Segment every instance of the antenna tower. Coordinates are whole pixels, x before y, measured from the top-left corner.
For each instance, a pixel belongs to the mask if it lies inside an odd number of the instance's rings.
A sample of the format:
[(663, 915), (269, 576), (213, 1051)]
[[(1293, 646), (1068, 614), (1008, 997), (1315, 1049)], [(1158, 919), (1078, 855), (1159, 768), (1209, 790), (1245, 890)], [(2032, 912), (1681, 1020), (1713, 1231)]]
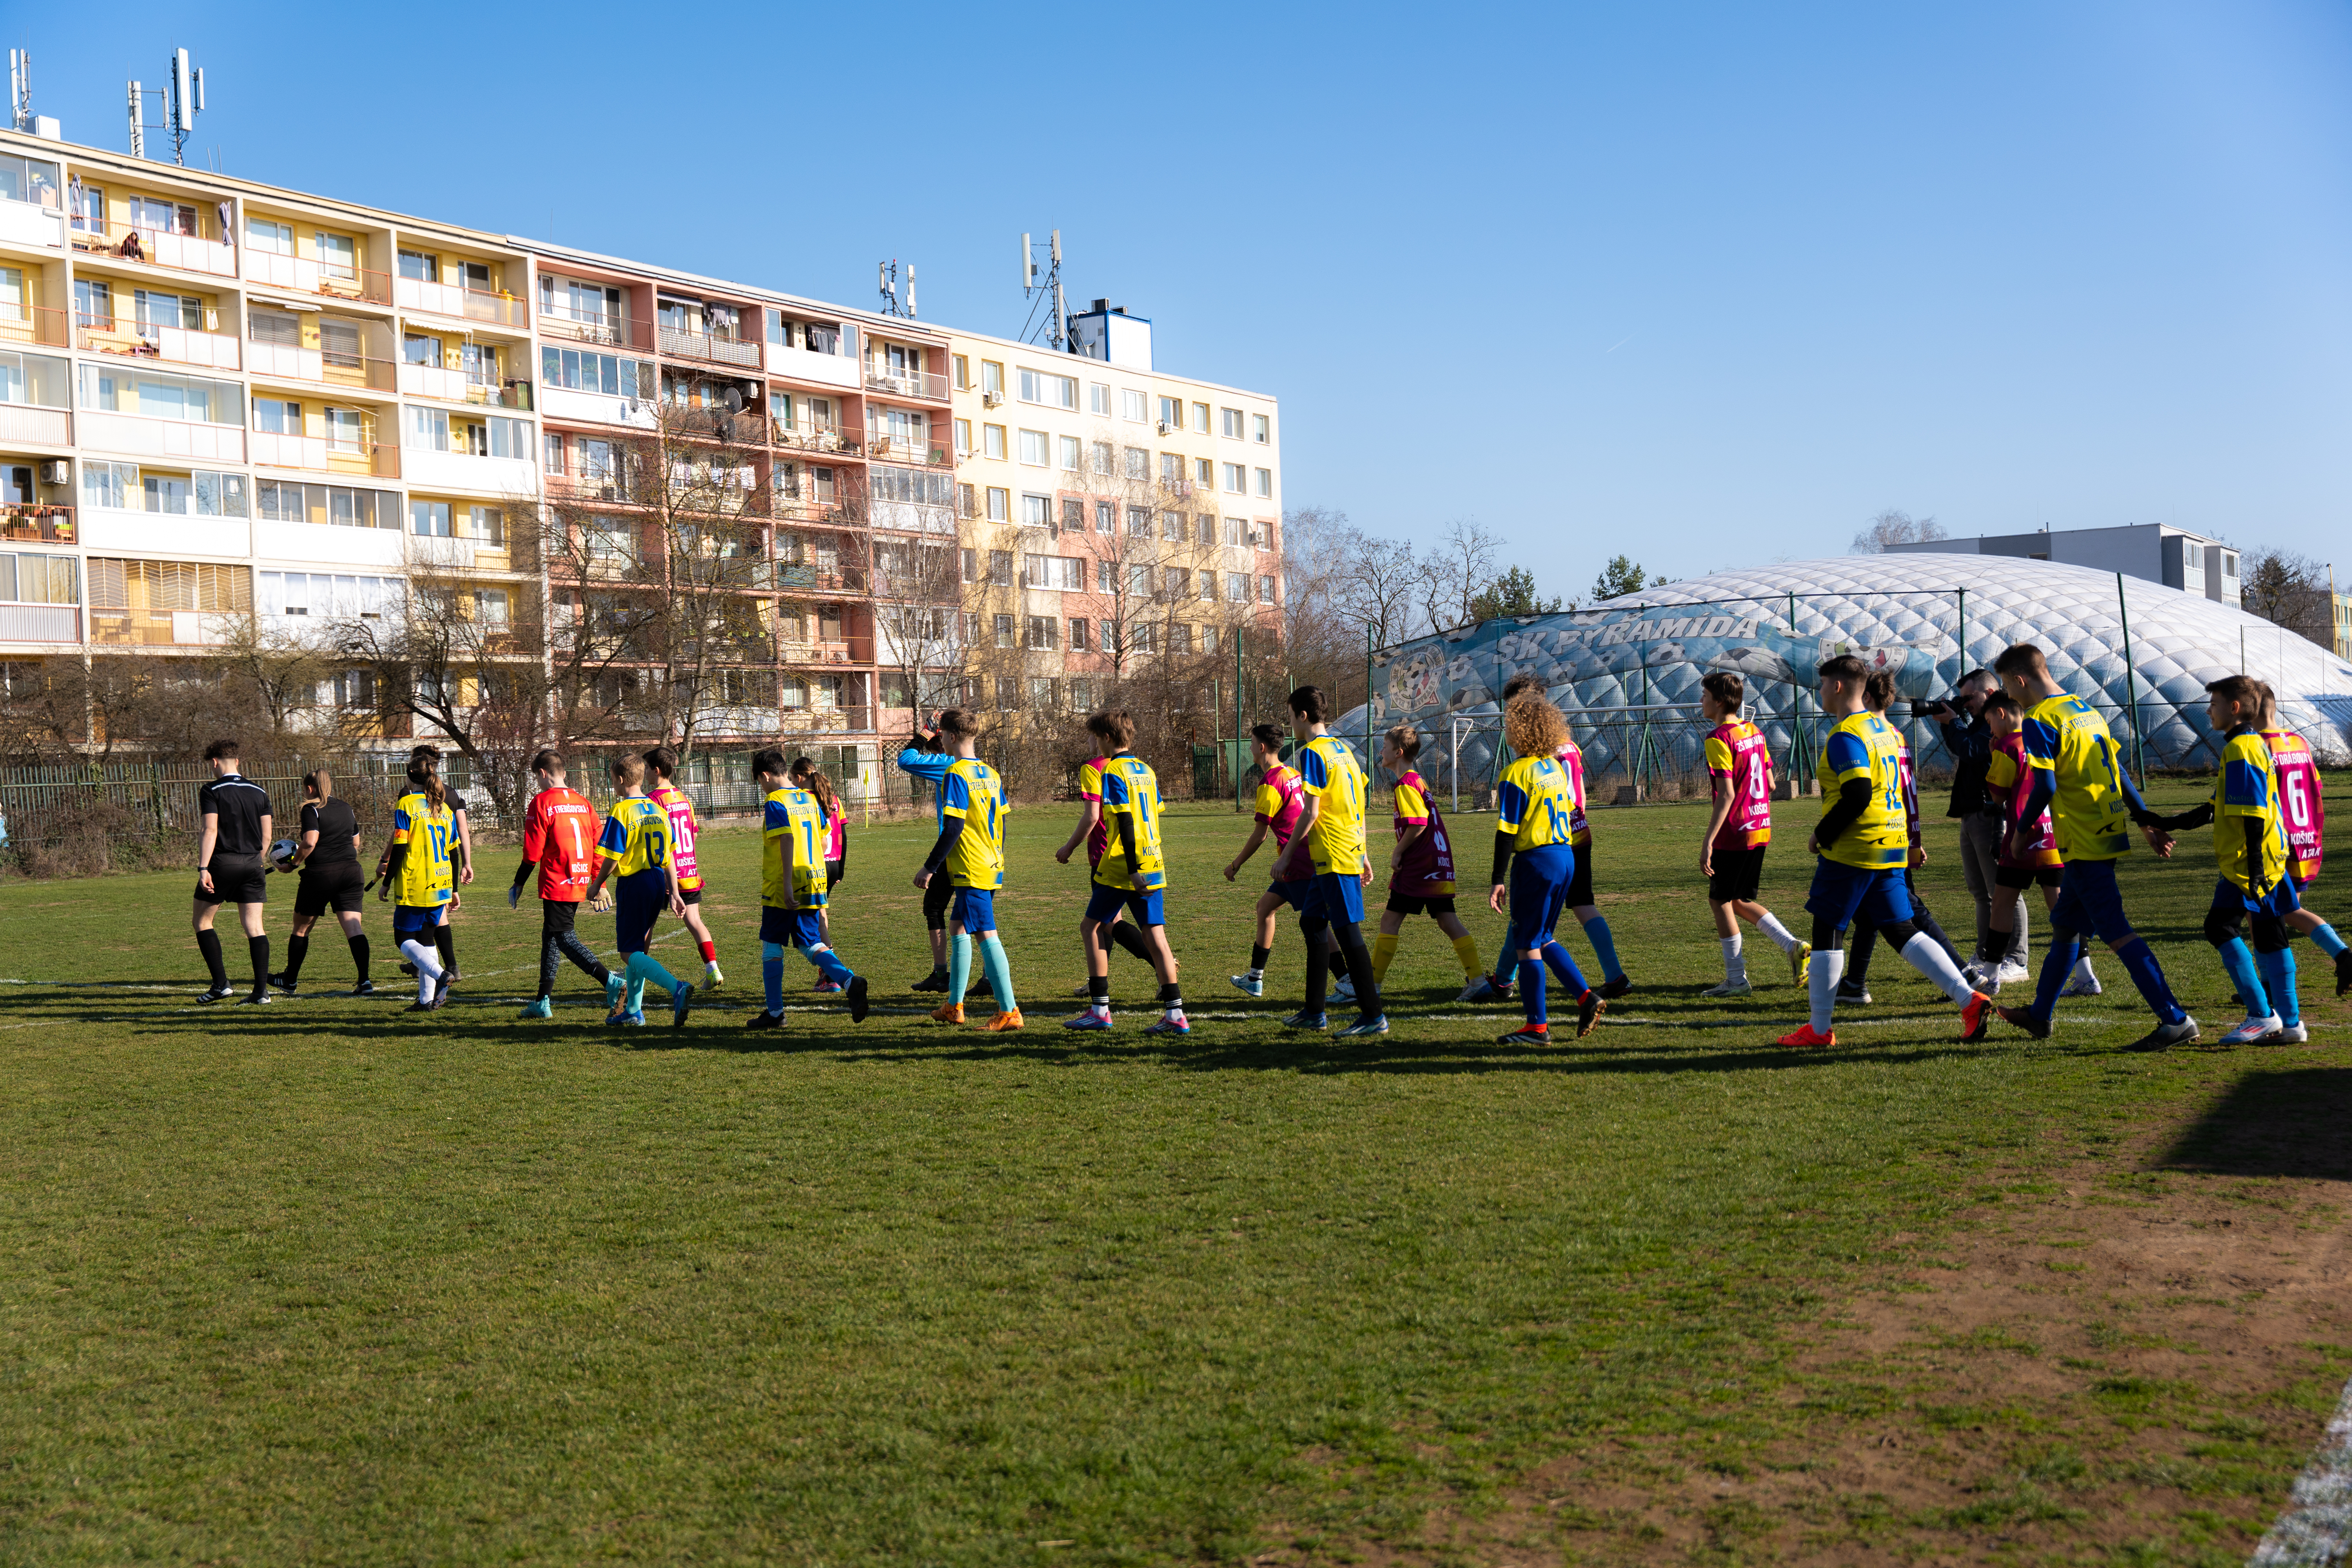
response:
[[(1041, 271), (1036, 259), (1031, 235), (1024, 232), (1022, 237), (1022, 267), (1024, 299), (1042, 297), (1050, 301), (1051, 314), (1043, 330), (1043, 340), (1057, 351), (1066, 351), (1066, 317), (1062, 273), (1063, 257), (1059, 230), (1050, 233), (1047, 266)], [(1033, 334), (1025, 332), (1024, 341), (1039, 341)], [(1036, 309), (1032, 305), (1033, 320)]]
[(11, 49), (9, 53), (11, 89), (11, 126), (18, 132), (30, 132), (35, 129), (32, 108), (30, 53), (27, 49)]
[[(173, 143), (174, 163), (185, 166), (185, 146), (194, 131), (196, 116), (205, 109), (205, 79), (203, 68), (192, 67), (189, 50), (178, 47), (168, 63), (167, 87), (152, 91), (161, 101)], [(128, 85), (131, 153), (135, 157), (145, 157), (144, 100), (150, 93), (134, 79)]]
[(917, 317), (916, 270), (911, 261), (904, 265), (904, 299), (899, 292), (900, 264), (896, 258), (877, 264), (877, 276), (882, 314), (912, 320)]

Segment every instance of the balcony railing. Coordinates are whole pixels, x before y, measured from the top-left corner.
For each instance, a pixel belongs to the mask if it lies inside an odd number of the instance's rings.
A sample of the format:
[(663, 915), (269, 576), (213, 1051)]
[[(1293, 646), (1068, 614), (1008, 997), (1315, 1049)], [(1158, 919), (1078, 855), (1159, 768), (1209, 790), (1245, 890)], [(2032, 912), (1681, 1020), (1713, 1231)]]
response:
[(225, 641), (227, 624), (235, 618), (231, 612), (134, 609), (92, 605), (89, 611), (90, 639), (93, 644), (143, 646), (205, 646)]
[(528, 410), (533, 408), (532, 383), (515, 377), (496, 384), (473, 379), (465, 369), (404, 361), (396, 365), (396, 385), (401, 394), (475, 405)]
[(457, 285), (402, 277), (394, 280), (394, 302), (403, 310), (423, 310), (445, 316), (514, 327), (528, 327), (530, 313), (527, 301), (513, 294), (465, 288)]
[(893, 371), (886, 367), (868, 364), (865, 377), (866, 390), (903, 396), (941, 402), (950, 401), (950, 390), (946, 375), (928, 372)]
[(612, 347), (650, 351), (654, 346), (651, 324), (643, 319), (573, 316), (565, 306), (541, 310), (537, 320), (541, 335)]
[(393, 393), (396, 385), (395, 363), (364, 356), (324, 353), (319, 349), (256, 342), (247, 345), (247, 369), (257, 381), (295, 381), (324, 385)]
[(79, 218), (72, 220), (72, 247), (78, 251), (128, 261), (226, 278), (236, 276), (236, 250), (229, 245), (198, 236), (167, 232), (153, 226), (103, 224)]
[(67, 313), (64, 310), (0, 302), (0, 342), (7, 342), (62, 347), (67, 344)]
[(857, 434), (835, 427), (789, 428), (771, 419), (772, 441), (774, 445), (797, 450), (847, 456), (862, 455), (864, 445)]
[(119, 318), (93, 318), (76, 315), (77, 346), (85, 352), (154, 359), (229, 371), (241, 369), (240, 341), (234, 335), (136, 322)]
[(62, 249), (66, 218), (54, 186), (43, 191), (44, 200), (34, 202), (0, 198), (0, 242)]
[(245, 259), (245, 276), (255, 283), (292, 291), (384, 305), (392, 303), (392, 279), (389, 274), (304, 258), (256, 250), (247, 246)]
[(949, 466), (948, 453), (944, 447), (932, 443), (928, 437), (917, 437), (894, 434), (870, 434), (866, 440), (866, 455), (872, 458), (895, 462), (943, 467)]
[(826, 567), (819, 565), (780, 565), (775, 573), (778, 588), (791, 592), (818, 595), (863, 592), (866, 574), (858, 568)]
[(0, 506), (0, 541), (71, 544), (78, 541), (73, 507), (38, 503), (9, 503)]
[(777, 644), (782, 662), (792, 665), (841, 665), (867, 664), (871, 662), (871, 639), (845, 639), (839, 641), (799, 642), (784, 641)]
[(666, 356), (757, 369), (761, 361), (758, 342), (730, 338), (716, 338), (706, 333), (684, 332), (662, 327), (656, 333), (659, 352)]
[(68, 446), (73, 443), (72, 415), (65, 408), (7, 403), (0, 405), (0, 441), (48, 446)]
[(758, 415), (729, 414), (721, 410), (666, 405), (663, 411), (666, 423), (674, 434), (688, 437), (707, 437), (713, 439), (754, 445), (764, 443), (770, 421)]
[(327, 437), (256, 430), (249, 434), (251, 461), (257, 466), (381, 477), (396, 477), (399, 472), (398, 446), (366, 439), (355, 444), (337, 444)]

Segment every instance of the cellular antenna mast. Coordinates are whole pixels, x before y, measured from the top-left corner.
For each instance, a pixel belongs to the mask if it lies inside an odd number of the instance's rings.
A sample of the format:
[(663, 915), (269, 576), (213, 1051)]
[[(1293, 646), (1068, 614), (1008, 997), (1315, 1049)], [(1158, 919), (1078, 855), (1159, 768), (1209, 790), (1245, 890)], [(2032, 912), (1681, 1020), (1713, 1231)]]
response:
[(917, 312), (914, 265), (910, 262), (904, 266), (904, 293), (902, 298), (899, 290), (900, 263), (895, 259), (877, 263), (877, 278), (882, 314), (913, 320)]
[[(1050, 300), (1051, 313), (1044, 331), (1044, 341), (1058, 351), (1067, 351), (1063, 278), (1063, 255), (1058, 229), (1050, 233), (1047, 266), (1041, 271), (1036, 260), (1031, 234), (1022, 235), (1022, 266), (1024, 298), (1044, 297)], [(1024, 341), (1037, 341), (1025, 333)]]
[[(201, 68), (192, 68), (190, 54), (186, 48), (177, 48), (168, 63), (168, 86), (152, 93), (160, 100), (173, 143), (174, 163), (185, 166), (185, 146), (194, 131), (196, 116), (205, 109), (205, 77)], [(136, 79), (128, 84), (131, 153), (133, 157), (145, 157), (144, 99), (150, 94)]]
[(14, 130), (30, 133), (35, 128), (32, 109), (30, 54), (28, 49), (10, 49), (9, 54), (11, 87), (11, 121)]

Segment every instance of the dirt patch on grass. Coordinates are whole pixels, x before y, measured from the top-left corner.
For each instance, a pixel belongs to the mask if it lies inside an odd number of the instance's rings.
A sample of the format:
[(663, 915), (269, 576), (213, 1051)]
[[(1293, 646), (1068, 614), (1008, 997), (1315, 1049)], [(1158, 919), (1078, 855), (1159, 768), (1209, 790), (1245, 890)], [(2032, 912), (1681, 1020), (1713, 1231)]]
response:
[[(1296, 1542), (1257, 1560), (1263, 1563), (1539, 1564), (1647, 1561), (1965, 1563), (2001, 1556), (2127, 1563), (2241, 1563), (2272, 1522), (2352, 1371), (2352, 1241), (2343, 1224), (2352, 1192), (2342, 1181), (2299, 1175), (2233, 1175), (2209, 1156), (2211, 1119), (2108, 1157), (2074, 1159), (1977, 1183), (1969, 1209), (1930, 1244), (1895, 1236), (1871, 1287), (1843, 1303), (1780, 1366), (1740, 1379), (1715, 1421), (1686, 1421), (1674, 1436), (1606, 1445), (1549, 1462), (1495, 1493), (1447, 1500), (1411, 1529), (1371, 1542)], [(2216, 1111), (2245, 1102), (2242, 1085)]]

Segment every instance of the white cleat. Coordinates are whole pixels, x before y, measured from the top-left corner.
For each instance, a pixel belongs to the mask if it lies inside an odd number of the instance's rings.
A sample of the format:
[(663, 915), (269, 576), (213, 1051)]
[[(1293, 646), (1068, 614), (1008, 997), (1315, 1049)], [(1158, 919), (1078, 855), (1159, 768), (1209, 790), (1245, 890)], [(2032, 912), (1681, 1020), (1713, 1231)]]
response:
[(2103, 994), (2103, 985), (2095, 973), (2085, 974), (2078, 971), (2071, 977), (2059, 994), (2063, 997), (2095, 996)]
[(2238, 1046), (2283, 1039), (2284, 1027), (2279, 1018), (2273, 1015), (2260, 1018), (2249, 1017), (2223, 1036), (2220, 1043), (2225, 1046)]
[(2294, 1024), (2284, 1026), (2275, 1043), (2287, 1044), (2308, 1043), (2309, 1036), (2307, 1026), (2299, 1021)]
[(724, 976), (717, 962), (713, 960), (707, 962), (701, 989), (707, 992), (713, 992), (722, 988), (724, 982)]
[(1713, 998), (1727, 998), (1751, 995), (1753, 989), (1752, 984), (1745, 979), (1737, 981), (1727, 980), (1702, 992), (1702, 996)]
[(2032, 978), (2032, 973), (2024, 963), (2005, 961), (1995, 970), (1993, 977), (1998, 985), (2026, 981)]
[(1332, 1003), (1353, 1003), (1356, 999), (1351, 977), (1340, 976), (1332, 985), (1328, 993), (1328, 1000)]
[(1263, 976), (1243, 975), (1229, 975), (1229, 983), (1243, 994), (1255, 997), (1261, 997), (1264, 993)]

